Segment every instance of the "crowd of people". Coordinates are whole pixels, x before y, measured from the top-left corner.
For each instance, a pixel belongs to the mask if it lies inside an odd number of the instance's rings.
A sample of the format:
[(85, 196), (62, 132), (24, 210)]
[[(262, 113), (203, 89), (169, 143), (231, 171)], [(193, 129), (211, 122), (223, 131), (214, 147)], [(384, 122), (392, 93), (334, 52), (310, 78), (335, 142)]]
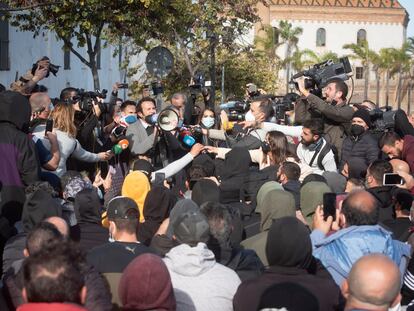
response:
[[(138, 101), (120, 99), (116, 82), (107, 101), (96, 94), (86, 93), (71, 87), (61, 90), (59, 98), (51, 100), (47, 88), (40, 83), (48, 74), (48, 62), (42, 62), (36, 70), (0, 92), (0, 244), (2, 276), (0, 299), (0, 310), (236, 310), (414, 310), (414, 260), (411, 256), (414, 243), (413, 201), (414, 187), (414, 112), (395, 110), (392, 127), (379, 127), (372, 111), (379, 109), (369, 100), (353, 105), (349, 104), (347, 83), (338, 79), (329, 80), (322, 99), (306, 89), (304, 79), (298, 78), (298, 95), (284, 125), (276, 119), (271, 97), (263, 94), (246, 95), (249, 105), (242, 117), (235, 121), (211, 103), (207, 91), (197, 94), (175, 93), (166, 103), (160, 103), (145, 89)], [(328, 198), (333, 196), (333, 210), (328, 209)]]

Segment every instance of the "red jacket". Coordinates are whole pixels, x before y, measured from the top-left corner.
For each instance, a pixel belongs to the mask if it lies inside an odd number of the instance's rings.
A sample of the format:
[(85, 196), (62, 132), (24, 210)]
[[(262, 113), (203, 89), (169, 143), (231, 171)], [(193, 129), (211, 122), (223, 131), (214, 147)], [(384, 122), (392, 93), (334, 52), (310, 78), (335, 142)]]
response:
[(17, 311), (70, 311), (86, 311), (88, 310), (78, 305), (69, 303), (27, 303), (22, 305), (17, 308)]
[(413, 174), (414, 172), (414, 136), (410, 135), (407, 135), (403, 137), (404, 143), (402, 153), (402, 160), (403, 160), (409, 164), (411, 174)]

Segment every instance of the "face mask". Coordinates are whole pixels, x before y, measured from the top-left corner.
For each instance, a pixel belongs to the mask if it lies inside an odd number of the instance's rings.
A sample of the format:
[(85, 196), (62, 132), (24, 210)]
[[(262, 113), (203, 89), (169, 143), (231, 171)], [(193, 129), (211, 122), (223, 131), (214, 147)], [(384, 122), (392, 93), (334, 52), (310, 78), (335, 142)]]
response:
[(131, 124), (135, 123), (137, 120), (137, 116), (135, 115), (129, 115), (124, 118), (124, 119), (126, 123)]
[(245, 115), (245, 121), (255, 121), (255, 118), (252, 112), (251, 111), (250, 109)]
[(201, 122), (206, 128), (210, 128), (214, 125), (215, 121), (213, 117), (203, 117), (201, 121)]
[(51, 113), (54, 109), (54, 106), (51, 102), (49, 105), (49, 109)]
[(264, 153), (267, 153), (271, 151), (270, 145), (266, 142), (262, 142), (261, 144), (261, 148)]
[(358, 136), (362, 135), (365, 131), (365, 128), (363, 126), (355, 124), (352, 124), (350, 130), (350, 131), (353, 137), (354, 136)]

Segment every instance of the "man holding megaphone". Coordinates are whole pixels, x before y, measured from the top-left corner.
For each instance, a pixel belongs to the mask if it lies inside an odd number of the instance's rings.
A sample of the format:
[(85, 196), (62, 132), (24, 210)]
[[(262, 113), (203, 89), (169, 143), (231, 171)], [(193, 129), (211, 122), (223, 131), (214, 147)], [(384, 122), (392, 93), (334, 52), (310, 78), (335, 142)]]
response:
[(149, 117), (155, 115), (156, 111), (156, 103), (154, 99), (150, 97), (144, 97), (138, 101), (136, 108), (137, 111), (138, 121), (134, 123), (129, 125), (126, 132), (126, 136), (130, 143), (130, 148), (132, 156), (142, 156), (151, 159), (154, 152), (154, 148), (158, 140), (157, 133), (157, 127), (153, 124), (147, 122)]

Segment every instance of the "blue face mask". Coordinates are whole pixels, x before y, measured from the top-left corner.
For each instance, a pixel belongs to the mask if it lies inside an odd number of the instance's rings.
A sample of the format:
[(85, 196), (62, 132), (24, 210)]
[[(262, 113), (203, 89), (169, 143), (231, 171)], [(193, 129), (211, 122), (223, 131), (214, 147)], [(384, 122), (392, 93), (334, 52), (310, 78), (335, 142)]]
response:
[(126, 123), (131, 124), (135, 123), (137, 120), (137, 116), (135, 115), (129, 115), (124, 118), (124, 119)]
[(201, 121), (201, 122), (206, 128), (210, 128), (214, 126), (215, 121), (213, 117), (203, 117)]

